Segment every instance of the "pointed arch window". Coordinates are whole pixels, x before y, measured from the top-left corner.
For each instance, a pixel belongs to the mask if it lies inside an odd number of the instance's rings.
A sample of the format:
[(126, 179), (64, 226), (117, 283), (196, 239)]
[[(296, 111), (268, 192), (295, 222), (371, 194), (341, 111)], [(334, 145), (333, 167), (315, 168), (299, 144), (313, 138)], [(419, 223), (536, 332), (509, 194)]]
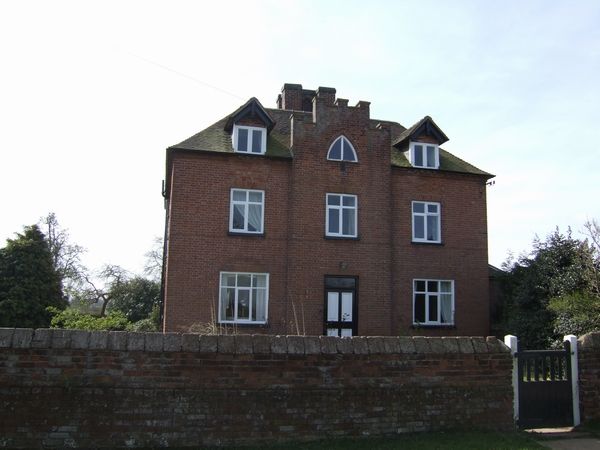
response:
[(340, 136), (332, 143), (329, 149), (327, 157), (328, 160), (337, 161), (341, 161), (358, 162), (356, 152), (354, 148), (348, 139), (344, 136)]

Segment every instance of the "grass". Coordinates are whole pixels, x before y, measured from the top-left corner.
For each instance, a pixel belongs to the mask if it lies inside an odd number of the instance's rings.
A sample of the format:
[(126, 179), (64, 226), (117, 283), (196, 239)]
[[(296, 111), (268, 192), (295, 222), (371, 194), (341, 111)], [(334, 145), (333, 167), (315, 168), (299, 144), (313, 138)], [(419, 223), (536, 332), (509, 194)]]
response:
[(592, 421), (587, 423), (581, 427), (581, 430), (584, 431), (591, 433), (596, 436), (600, 437), (600, 420), (596, 420), (598, 421)]
[(272, 446), (240, 447), (233, 447), (248, 450), (256, 450), (260, 449), (275, 450), (394, 450), (504, 450), (538, 450), (548, 448), (538, 443), (525, 433), (513, 432), (508, 433), (486, 432), (451, 432), (445, 433), (439, 432), (437, 433), (426, 433), (410, 434), (387, 438), (365, 438), (328, 440), (306, 443), (291, 443)]

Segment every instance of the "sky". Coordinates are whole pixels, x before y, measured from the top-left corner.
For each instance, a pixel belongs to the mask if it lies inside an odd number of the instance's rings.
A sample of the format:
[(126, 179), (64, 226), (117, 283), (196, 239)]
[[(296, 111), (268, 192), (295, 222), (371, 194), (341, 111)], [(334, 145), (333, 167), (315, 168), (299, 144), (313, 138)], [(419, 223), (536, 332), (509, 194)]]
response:
[(165, 176), (165, 149), (209, 126), (254, 96), (271, 108), (284, 83), (300, 83), (306, 88), (335, 87), (340, 98), (371, 101), (371, 118), (399, 121), (407, 127), (429, 114), (450, 139), (443, 148), (497, 177), (488, 189), (489, 263), (499, 266), (509, 255), (528, 251), (536, 234), (543, 238), (557, 227), (564, 231), (570, 226), (577, 238), (586, 219), (600, 219), (600, 184), (598, 178), (600, 123), (600, 1), (531, 1), (243, 1), (15, 1), (0, 2), (0, 189), (3, 194), (0, 218), (0, 244), (51, 211), (70, 233), (71, 241), (88, 249), (83, 260), (90, 269), (111, 263), (139, 273), (155, 238), (165, 232), (161, 183)]

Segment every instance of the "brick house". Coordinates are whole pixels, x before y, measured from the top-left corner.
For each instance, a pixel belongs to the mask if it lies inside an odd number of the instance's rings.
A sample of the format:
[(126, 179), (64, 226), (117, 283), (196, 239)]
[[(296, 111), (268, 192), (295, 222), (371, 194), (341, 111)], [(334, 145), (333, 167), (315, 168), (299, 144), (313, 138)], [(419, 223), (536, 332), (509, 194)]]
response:
[(331, 88), (305, 89), (296, 84), (285, 84), (277, 100), (277, 109), (264, 108), (254, 97), (228, 116), (186, 140), (167, 149), (165, 196), (166, 210), (166, 253), (163, 281), (163, 330), (184, 331), (194, 324), (211, 322), (233, 327), (244, 333), (335, 335), (487, 335), (489, 330), (489, 309), (486, 208), (486, 182), (492, 176), (438, 147), (449, 139), (428, 115), (409, 128), (392, 121), (371, 119), (369, 102), (361, 101), (352, 107)]

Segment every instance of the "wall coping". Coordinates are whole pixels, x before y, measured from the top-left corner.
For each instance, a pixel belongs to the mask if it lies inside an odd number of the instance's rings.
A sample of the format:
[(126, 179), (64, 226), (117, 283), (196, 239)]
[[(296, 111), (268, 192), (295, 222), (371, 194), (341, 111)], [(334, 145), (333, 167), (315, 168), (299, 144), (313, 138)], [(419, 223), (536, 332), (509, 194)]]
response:
[(578, 347), (583, 351), (595, 349), (600, 349), (600, 332), (592, 332), (581, 336), (578, 340)]
[(0, 349), (68, 349), (122, 351), (168, 352), (187, 352), (237, 354), (287, 354), (291, 355), (376, 354), (457, 354), (508, 353), (510, 349), (495, 337), (399, 337), (365, 336), (347, 337), (280, 335), (201, 335), (193, 333), (177, 333), (67, 330), (60, 329), (0, 328)]

